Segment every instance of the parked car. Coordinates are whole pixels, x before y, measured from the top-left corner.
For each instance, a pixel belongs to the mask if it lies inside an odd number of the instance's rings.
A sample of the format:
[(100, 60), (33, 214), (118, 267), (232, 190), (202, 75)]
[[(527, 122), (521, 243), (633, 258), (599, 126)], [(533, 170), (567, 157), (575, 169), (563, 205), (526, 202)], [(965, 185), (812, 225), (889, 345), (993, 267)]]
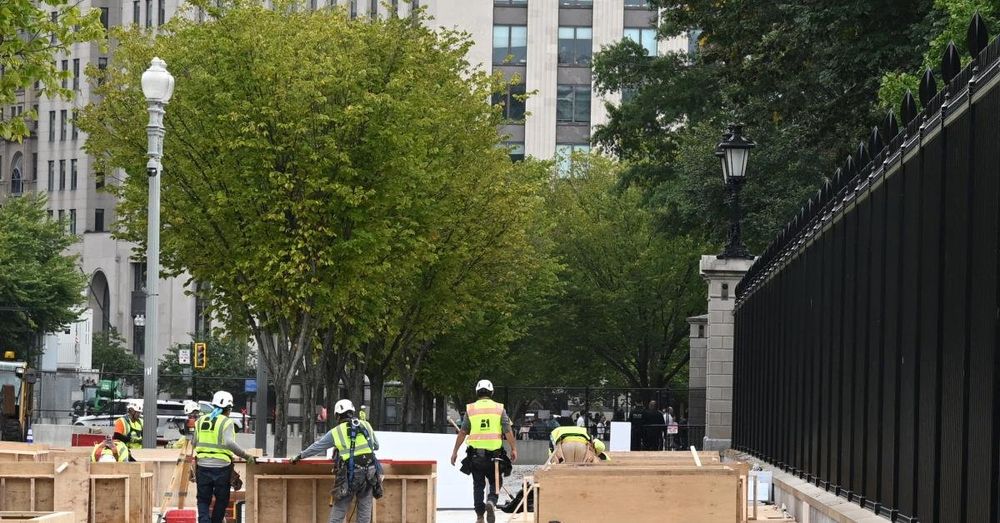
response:
[[(176, 430), (186, 425), (186, 419), (183, 402), (168, 400), (157, 400), (157, 416), (158, 420), (157, 435), (163, 435), (165, 429), (171, 428)], [(73, 424), (77, 426), (96, 427), (108, 427), (113, 426), (115, 420), (127, 414), (127, 405), (136, 399), (121, 399), (111, 401), (109, 407), (104, 414), (79, 416), (75, 417)]]

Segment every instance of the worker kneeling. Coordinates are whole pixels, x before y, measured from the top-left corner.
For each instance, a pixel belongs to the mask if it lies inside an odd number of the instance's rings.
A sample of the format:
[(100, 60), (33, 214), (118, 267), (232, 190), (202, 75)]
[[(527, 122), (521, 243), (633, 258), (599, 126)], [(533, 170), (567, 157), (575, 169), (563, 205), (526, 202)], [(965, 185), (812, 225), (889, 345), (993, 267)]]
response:
[[(255, 459), (247, 454), (235, 441), (235, 431), (233, 422), (229, 417), (233, 403), (233, 396), (225, 391), (217, 391), (212, 400), (213, 411), (198, 418), (195, 424), (194, 441), (196, 464), (198, 519), (199, 523), (222, 523), (230, 500), (232, 481), (234, 455), (242, 457), (249, 463), (254, 463)], [(215, 503), (213, 510), (209, 511), (214, 496)]]
[(324, 454), (329, 448), (335, 448), (339, 459), (334, 459), (335, 464), (334, 505), (330, 515), (329, 523), (344, 523), (353, 500), (357, 499), (357, 523), (371, 523), (373, 500), (382, 498), (382, 470), (374, 453), (378, 448), (378, 442), (373, 429), (367, 421), (360, 420), (355, 417), (355, 408), (351, 400), (343, 399), (336, 403), (334, 410), (339, 424), (309, 447), (291, 459), (291, 463), (295, 464), (304, 458)]
[(129, 451), (127, 445), (121, 441), (115, 440), (111, 436), (107, 436), (105, 441), (96, 444), (92, 452), (91, 461), (95, 463), (114, 462), (125, 462), (129, 460)]
[(608, 459), (603, 441), (591, 437), (585, 427), (577, 427), (569, 417), (559, 417), (560, 426), (554, 429), (550, 435), (550, 463), (592, 463), (599, 459), (604, 460)]

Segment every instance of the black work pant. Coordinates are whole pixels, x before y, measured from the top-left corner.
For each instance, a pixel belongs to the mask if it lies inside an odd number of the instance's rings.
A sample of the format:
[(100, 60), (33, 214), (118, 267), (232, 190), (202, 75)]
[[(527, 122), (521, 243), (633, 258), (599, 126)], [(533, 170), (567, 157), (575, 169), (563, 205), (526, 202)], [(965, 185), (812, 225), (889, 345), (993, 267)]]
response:
[[(480, 516), (484, 514), (486, 509), (486, 501), (492, 501), (495, 505), (498, 501), (498, 492), (503, 480), (501, 475), (499, 485), (495, 484), (494, 462), (490, 461), (478, 465), (472, 468), (471, 474), (473, 478), (473, 492), (474, 506), (476, 514)], [(490, 487), (487, 496), (484, 501), (484, 492), (488, 483)]]
[[(216, 468), (201, 466), (197, 467), (197, 489), (198, 523), (223, 523), (226, 511), (230, 501), (232, 465), (226, 467)], [(210, 506), (214, 496), (215, 501), (214, 510), (210, 511)]]

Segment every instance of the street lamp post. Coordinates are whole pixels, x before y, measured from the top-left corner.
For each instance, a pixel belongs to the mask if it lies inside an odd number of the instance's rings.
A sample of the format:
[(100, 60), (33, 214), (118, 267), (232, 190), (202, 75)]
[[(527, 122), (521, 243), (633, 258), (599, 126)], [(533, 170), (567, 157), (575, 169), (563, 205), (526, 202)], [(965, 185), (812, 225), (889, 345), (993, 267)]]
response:
[(741, 226), (742, 211), (740, 205), (739, 194), (747, 174), (747, 165), (751, 150), (756, 144), (742, 135), (742, 125), (732, 124), (724, 135), (722, 141), (718, 144), (715, 154), (720, 158), (724, 181), (728, 194), (728, 202), (730, 214), (730, 224), (728, 241), (724, 251), (718, 258), (749, 259), (753, 258), (742, 241)]
[(160, 177), (162, 169), (163, 138), (166, 132), (162, 122), (166, 106), (173, 93), (174, 79), (166, 69), (166, 63), (158, 58), (153, 58), (150, 66), (143, 74), (141, 80), (142, 91), (148, 103), (149, 122), (147, 127), (148, 149), (147, 175), (148, 179), (148, 213), (146, 309), (145, 346), (144, 362), (145, 366), (143, 418), (143, 448), (155, 448), (157, 439), (157, 410), (158, 376), (156, 342), (158, 330), (159, 237), (160, 227)]

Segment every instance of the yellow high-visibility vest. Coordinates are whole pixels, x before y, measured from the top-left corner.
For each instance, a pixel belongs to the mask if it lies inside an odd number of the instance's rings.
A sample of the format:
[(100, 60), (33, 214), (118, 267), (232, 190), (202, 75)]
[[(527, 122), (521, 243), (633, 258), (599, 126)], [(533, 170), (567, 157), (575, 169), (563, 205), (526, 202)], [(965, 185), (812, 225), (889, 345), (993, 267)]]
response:
[[(349, 461), (351, 453), (350, 422), (344, 422), (333, 428), (330, 433), (339, 456), (344, 461)], [(364, 434), (366, 430), (369, 435), (375, 434), (369, 422), (359, 420), (360, 426), (354, 439), (354, 456), (357, 457), (362, 455), (371, 454), (373, 450), (367, 437)]]
[(488, 398), (484, 398), (466, 406), (466, 410), (470, 423), (470, 433), (467, 439), (467, 445), (473, 448), (494, 451), (502, 448), (502, 417), (504, 410), (504, 405)]
[(233, 424), (232, 420), (221, 414), (213, 418), (208, 415), (201, 416), (196, 423), (196, 434), (197, 444), (195, 451), (196, 458), (214, 458), (229, 462), (233, 461), (234, 453), (225, 447), (223, 434)]
[(132, 421), (128, 415), (122, 417), (117, 420), (121, 423), (121, 427), (116, 424), (115, 430), (128, 438), (127, 446), (131, 449), (138, 449), (142, 448), (143, 430), (143, 422), (142, 418)]

